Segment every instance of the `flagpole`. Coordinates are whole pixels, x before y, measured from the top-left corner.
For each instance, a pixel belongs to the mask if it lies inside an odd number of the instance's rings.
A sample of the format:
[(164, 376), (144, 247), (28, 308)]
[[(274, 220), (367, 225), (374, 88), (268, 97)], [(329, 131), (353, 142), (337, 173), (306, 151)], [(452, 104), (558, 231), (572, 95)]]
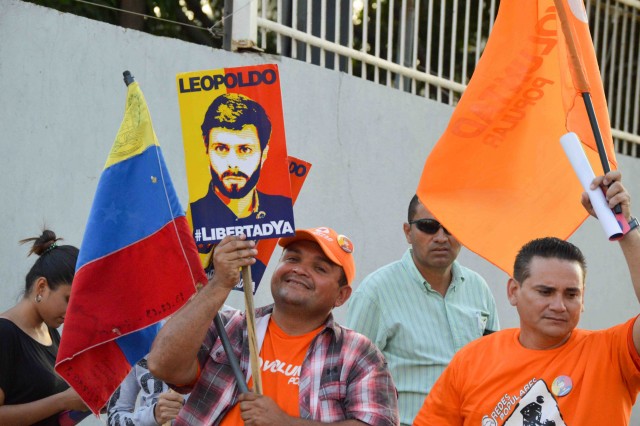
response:
[(123, 79), (127, 87), (132, 83), (134, 82), (134, 77), (131, 73), (130, 71), (126, 70), (123, 73)]
[[(564, 0), (553, 0), (560, 20), (563, 33), (566, 39), (569, 52), (569, 56), (572, 63), (573, 75), (577, 81), (574, 82), (575, 86), (580, 90), (585, 106), (604, 174), (608, 173), (610, 169), (608, 158), (595, 111), (589, 90), (589, 85), (582, 65), (574, 36), (564, 6)], [(623, 213), (619, 204), (614, 207), (614, 212), (618, 214)]]
[(603, 170), (605, 174), (609, 172), (610, 168), (600, 129), (595, 112), (591, 97), (590, 92), (582, 92), (582, 96), (587, 112), (589, 120), (596, 144), (598, 151)]
[(255, 314), (253, 292), (253, 283), (251, 274), (251, 270), (249, 266), (242, 266), (242, 277), (245, 300), (246, 316), (250, 355), (250, 362), (255, 393), (262, 395), (262, 385), (259, 365), (258, 354), (257, 339), (255, 329)]
[(223, 324), (219, 313), (217, 313), (214, 319), (214, 323), (220, 337), (224, 350), (226, 354), (241, 393), (248, 393), (249, 390), (247, 385), (238, 360), (234, 352)]

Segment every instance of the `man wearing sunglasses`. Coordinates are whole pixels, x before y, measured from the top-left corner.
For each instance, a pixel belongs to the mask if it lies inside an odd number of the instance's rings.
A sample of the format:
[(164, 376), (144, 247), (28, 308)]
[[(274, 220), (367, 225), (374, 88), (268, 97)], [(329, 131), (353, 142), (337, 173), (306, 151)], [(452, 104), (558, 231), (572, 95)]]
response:
[(403, 225), (406, 240), (411, 246), (400, 260), (382, 267), (365, 278), (354, 293), (349, 304), (347, 326), (369, 337), (385, 355), (398, 391), (398, 400), (401, 425), (410, 425), (434, 383), (457, 351), (469, 342), (499, 328), (495, 301), (485, 281), (481, 276), (456, 262), (461, 245), (434, 217), (414, 195), (408, 207), (408, 222)]

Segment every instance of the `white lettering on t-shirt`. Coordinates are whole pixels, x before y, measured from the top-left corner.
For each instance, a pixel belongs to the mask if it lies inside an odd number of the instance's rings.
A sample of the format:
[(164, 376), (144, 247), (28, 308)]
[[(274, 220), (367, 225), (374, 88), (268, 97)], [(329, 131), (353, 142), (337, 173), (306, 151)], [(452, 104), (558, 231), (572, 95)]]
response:
[(260, 357), (260, 367), (263, 372), (268, 372), (276, 374), (280, 374), (290, 378), (288, 383), (298, 385), (301, 369), (301, 365), (293, 365), (277, 359), (272, 361), (267, 360), (263, 360)]

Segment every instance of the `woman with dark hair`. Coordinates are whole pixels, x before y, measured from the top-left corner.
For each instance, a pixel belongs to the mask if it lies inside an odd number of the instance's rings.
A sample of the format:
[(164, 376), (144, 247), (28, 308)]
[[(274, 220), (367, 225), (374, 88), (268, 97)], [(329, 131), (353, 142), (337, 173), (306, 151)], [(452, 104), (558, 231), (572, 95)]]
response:
[(0, 314), (0, 425), (58, 425), (58, 415), (67, 410), (88, 410), (78, 395), (54, 370), (60, 335), (56, 329), (63, 324), (70, 293), (79, 249), (69, 245), (58, 245), (56, 234), (46, 229), (39, 238), (22, 239), (21, 243), (33, 243), (29, 254), (34, 253), (39, 256), (27, 275), (24, 296), (15, 306)]

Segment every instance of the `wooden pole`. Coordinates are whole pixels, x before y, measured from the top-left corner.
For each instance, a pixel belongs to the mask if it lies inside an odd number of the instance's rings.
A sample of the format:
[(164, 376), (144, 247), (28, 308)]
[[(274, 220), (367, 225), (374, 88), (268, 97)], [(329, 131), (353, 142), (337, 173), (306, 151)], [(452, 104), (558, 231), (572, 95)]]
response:
[(242, 269), (242, 276), (245, 299), (246, 316), (250, 355), (250, 363), (253, 381), (254, 392), (261, 395), (262, 393), (262, 387), (258, 354), (258, 349), (255, 325), (255, 313), (253, 293), (253, 288), (251, 270), (249, 266), (244, 266)]

